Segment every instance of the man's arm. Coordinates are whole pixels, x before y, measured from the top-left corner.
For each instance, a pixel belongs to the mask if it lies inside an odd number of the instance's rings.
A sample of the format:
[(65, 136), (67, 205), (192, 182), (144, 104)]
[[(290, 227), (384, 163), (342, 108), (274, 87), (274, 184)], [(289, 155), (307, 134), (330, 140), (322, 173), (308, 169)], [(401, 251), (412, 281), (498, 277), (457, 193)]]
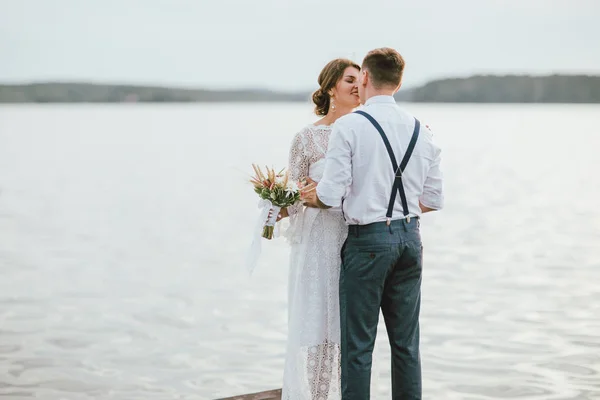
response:
[(425, 213), (442, 209), (444, 204), (443, 187), (443, 176), (440, 168), (441, 158), (441, 151), (438, 147), (434, 145), (434, 159), (429, 169), (427, 177), (424, 184), (423, 192), (419, 200), (419, 205), (422, 213)]
[(303, 190), (303, 199), (306, 205), (311, 207), (326, 208), (336, 207), (341, 205), (342, 199), (346, 192), (352, 181), (352, 166), (351, 162), (352, 156), (351, 146), (347, 139), (349, 136), (349, 128), (345, 127), (340, 121), (334, 125), (329, 141), (323, 177), (314, 190)]

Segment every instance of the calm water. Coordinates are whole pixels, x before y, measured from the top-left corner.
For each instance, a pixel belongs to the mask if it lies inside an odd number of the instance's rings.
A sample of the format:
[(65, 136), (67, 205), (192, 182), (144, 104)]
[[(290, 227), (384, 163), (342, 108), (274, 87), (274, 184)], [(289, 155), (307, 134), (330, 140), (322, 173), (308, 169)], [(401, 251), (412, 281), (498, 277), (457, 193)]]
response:
[[(251, 161), (284, 166), (293, 134), (312, 119), (309, 106), (297, 104), (220, 105), (108, 106), (1, 106), (0, 115), (0, 397), (11, 399), (206, 399), (280, 387), (286, 334), (287, 245), (281, 240), (264, 244), (260, 267), (251, 279), (244, 273), (243, 261), (257, 212), (255, 195), (245, 181)], [(425, 399), (600, 399), (600, 156), (600, 106), (431, 105), (407, 106), (432, 127), (444, 152), (447, 203), (445, 211), (424, 217), (422, 225), (426, 257), (422, 313), (422, 349)], [(376, 346), (373, 399), (389, 399), (389, 356), (383, 324)]]

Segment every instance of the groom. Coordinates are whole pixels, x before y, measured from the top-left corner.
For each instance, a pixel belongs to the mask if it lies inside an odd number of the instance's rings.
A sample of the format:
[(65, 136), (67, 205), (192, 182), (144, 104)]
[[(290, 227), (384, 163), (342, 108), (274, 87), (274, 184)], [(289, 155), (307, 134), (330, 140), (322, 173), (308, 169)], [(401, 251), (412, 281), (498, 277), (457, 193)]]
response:
[(423, 249), (419, 230), (421, 214), (441, 209), (443, 205), (442, 176), (440, 169), (440, 149), (433, 143), (431, 132), (416, 119), (398, 106), (393, 97), (400, 87), (405, 63), (400, 54), (390, 47), (371, 50), (364, 59), (357, 88), (364, 108), (337, 120), (331, 133), (323, 178), (314, 191), (308, 185), (303, 191), (305, 206), (327, 208), (341, 206), (350, 231), (341, 253), (340, 291), (342, 366), (342, 400), (369, 400), (372, 357), (380, 309), (383, 313), (392, 352), (392, 399), (421, 399), (422, 391), (419, 346), (419, 320)]

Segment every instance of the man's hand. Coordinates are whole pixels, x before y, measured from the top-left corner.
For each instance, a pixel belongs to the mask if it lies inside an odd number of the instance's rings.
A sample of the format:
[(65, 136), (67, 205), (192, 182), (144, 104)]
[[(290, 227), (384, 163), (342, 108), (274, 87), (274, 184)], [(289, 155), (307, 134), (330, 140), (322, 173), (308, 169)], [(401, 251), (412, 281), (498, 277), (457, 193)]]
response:
[(304, 180), (303, 185), (300, 191), (301, 193), (301, 198), (303, 202), (303, 205), (309, 207), (318, 208), (318, 199), (316, 189), (318, 183), (307, 176)]
[(307, 177), (305, 180), (305, 185), (301, 189), (301, 199), (303, 200), (303, 204), (307, 207), (326, 209), (331, 208), (320, 201), (317, 194), (316, 189), (318, 183)]
[(419, 200), (419, 206), (423, 214), (428, 212), (437, 211), (436, 209), (430, 208), (426, 206), (424, 206)]

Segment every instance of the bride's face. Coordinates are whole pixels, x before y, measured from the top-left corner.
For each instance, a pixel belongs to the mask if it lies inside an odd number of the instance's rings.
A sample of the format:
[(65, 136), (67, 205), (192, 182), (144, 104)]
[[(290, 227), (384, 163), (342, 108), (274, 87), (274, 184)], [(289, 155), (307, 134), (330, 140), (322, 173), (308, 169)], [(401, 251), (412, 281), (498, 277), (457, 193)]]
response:
[(358, 84), (359, 70), (351, 66), (346, 68), (341, 79), (338, 82), (332, 92), (334, 97), (335, 103), (340, 106), (345, 107), (354, 108), (358, 106), (360, 102), (358, 91)]

